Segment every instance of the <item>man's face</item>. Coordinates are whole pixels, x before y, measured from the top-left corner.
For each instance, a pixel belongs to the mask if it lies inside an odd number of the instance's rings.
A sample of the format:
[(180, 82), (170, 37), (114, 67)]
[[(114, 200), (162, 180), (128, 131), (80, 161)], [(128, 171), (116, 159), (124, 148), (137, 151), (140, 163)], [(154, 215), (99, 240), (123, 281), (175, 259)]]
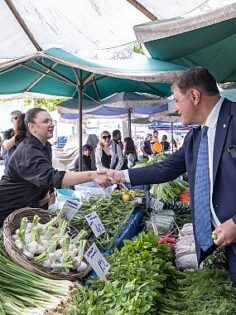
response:
[(118, 133), (116, 137), (116, 140), (119, 141), (121, 140), (121, 133)]
[(175, 110), (180, 116), (183, 124), (192, 124), (196, 123), (196, 114), (197, 114), (196, 110), (196, 106), (194, 106), (194, 104), (193, 100), (191, 96), (191, 90), (188, 90), (186, 94), (182, 94), (179, 88), (176, 86), (174, 89), (173, 93), (175, 102)]

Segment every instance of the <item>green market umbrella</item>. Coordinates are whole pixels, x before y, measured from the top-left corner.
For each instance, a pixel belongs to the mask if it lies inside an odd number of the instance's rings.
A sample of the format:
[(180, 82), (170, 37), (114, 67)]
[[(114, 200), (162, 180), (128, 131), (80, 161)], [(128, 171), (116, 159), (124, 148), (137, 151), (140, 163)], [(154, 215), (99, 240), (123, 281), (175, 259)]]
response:
[(79, 122), (80, 127), (79, 136), (80, 155), (82, 155), (82, 110), (83, 106), (82, 102), (84, 97), (90, 99), (98, 101), (114, 93), (123, 92), (130, 92), (151, 93), (162, 97), (171, 95), (170, 84), (178, 74), (186, 68), (172, 63), (159, 61), (140, 55), (133, 59), (101, 61), (95, 60), (86, 60), (73, 55), (68, 52), (58, 48), (53, 48), (42, 52), (38, 52), (32, 55), (9, 61), (0, 63), (0, 94), (11, 94), (28, 92), (33, 93), (42, 93), (48, 95), (53, 95), (78, 98), (79, 102), (78, 106), (80, 115)]
[(203, 13), (197, 16), (192, 16), (183, 18), (179, 17), (167, 20), (156, 21), (140, 25), (135, 26), (134, 29), (138, 41), (144, 44), (151, 56), (159, 60), (163, 60), (187, 67), (200, 66), (206, 67), (216, 78), (217, 82), (236, 82), (236, 53), (236, 2), (226, 6)]

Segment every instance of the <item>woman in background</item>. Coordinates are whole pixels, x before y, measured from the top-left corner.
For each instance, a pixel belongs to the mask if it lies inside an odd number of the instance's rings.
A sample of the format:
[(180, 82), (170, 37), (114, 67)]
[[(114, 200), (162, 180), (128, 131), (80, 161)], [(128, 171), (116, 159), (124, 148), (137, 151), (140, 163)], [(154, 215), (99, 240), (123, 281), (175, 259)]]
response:
[(106, 169), (112, 169), (119, 170), (122, 168), (123, 164), (123, 158), (121, 149), (119, 145), (113, 141), (111, 139), (111, 134), (107, 131), (103, 131), (100, 136), (100, 140), (95, 151), (95, 158), (96, 166), (97, 170)]
[(138, 160), (137, 155), (137, 154), (133, 139), (131, 137), (128, 137), (124, 138), (124, 164), (123, 169), (132, 168)]
[[(82, 171), (91, 171), (92, 169), (92, 161), (91, 156), (93, 151), (93, 147), (91, 145), (87, 144), (85, 144), (82, 148)], [(78, 157), (75, 162), (75, 171), (79, 171), (79, 165), (80, 157)]]

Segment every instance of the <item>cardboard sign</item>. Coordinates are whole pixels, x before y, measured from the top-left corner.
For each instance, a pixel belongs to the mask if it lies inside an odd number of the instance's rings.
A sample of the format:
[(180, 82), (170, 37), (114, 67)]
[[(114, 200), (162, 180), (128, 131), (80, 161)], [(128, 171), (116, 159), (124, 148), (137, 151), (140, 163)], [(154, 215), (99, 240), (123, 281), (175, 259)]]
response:
[(151, 197), (150, 202), (150, 208), (153, 210), (157, 212), (162, 210), (164, 205), (164, 203), (159, 200), (158, 200), (153, 197)]
[(97, 275), (101, 280), (106, 281), (106, 276), (111, 266), (106, 260), (99, 250), (95, 243), (93, 243), (88, 249), (85, 253), (84, 256), (87, 261), (92, 267), (94, 271), (95, 271)]
[(100, 219), (95, 211), (85, 216), (86, 219), (89, 225), (96, 237), (97, 237), (106, 232), (106, 231)]
[(77, 213), (80, 208), (82, 205), (82, 203), (78, 201), (74, 200), (67, 200), (62, 207), (58, 215), (59, 218), (62, 218), (70, 222)]

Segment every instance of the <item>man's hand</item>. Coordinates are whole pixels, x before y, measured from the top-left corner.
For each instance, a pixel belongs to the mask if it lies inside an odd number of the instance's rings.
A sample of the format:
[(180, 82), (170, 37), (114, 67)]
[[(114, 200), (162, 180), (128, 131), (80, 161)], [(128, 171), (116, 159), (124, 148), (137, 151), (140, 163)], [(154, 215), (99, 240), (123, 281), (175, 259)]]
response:
[(214, 232), (212, 233), (217, 235), (217, 239), (214, 240), (214, 242), (217, 246), (224, 245), (228, 245), (236, 242), (236, 225), (231, 218), (222, 224), (213, 231)]
[(124, 171), (108, 170), (107, 173), (107, 175), (112, 184), (117, 184), (125, 182), (125, 180)]

